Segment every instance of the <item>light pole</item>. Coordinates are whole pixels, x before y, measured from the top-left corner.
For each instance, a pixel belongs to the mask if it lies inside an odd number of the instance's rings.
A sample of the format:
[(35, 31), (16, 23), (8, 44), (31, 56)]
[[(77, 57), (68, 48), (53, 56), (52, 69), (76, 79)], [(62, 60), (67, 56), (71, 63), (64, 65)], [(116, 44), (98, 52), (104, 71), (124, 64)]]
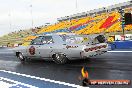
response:
[(11, 15), (10, 11), (8, 15), (9, 19), (9, 28), (11, 31), (12, 27), (11, 16)]
[(32, 6), (32, 5), (31, 3), (30, 8), (31, 20), (32, 30), (34, 26), (33, 17)]
[(125, 15), (124, 10), (125, 9), (119, 9), (119, 13), (121, 14), (121, 23), (123, 34), (124, 36), (124, 32), (125, 22), (124, 13)]
[(78, 1), (76, 0), (75, 5), (76, 11), (77, 13), (78, 7)]

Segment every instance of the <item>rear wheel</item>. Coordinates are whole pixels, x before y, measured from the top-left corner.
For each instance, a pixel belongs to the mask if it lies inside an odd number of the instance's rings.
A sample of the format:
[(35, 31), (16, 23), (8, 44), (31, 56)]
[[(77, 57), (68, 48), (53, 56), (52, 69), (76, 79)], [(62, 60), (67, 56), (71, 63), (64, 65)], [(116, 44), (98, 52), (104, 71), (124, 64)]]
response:
[(57, 64), (63, 64), (67, 63), (68, 59), (66, 56), (67, 55), (61, 54), (54, 54), (52, 57), (54, 62)]
[(24, 62), (25, 61), (25, 57), (21, 54), (23, 53), (19, 53), (17, 56), (20, 61)]

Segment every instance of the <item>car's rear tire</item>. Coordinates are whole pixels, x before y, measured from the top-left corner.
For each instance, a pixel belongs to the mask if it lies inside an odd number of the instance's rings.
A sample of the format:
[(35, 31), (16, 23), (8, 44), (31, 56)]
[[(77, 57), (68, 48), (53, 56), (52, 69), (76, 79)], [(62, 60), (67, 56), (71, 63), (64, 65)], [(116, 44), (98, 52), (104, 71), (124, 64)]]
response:
[(54, 62), (57, 64), (63, 64), (67, 63), (68, 59), (66, 56), (67, 55), (61, 54), (54, 54), (52, 57)]
[(21, 54), (23, 53), (18, 53), (18, 55), (17, 56), (20, 61), (23, 62), (25, 61), (25, 57)]

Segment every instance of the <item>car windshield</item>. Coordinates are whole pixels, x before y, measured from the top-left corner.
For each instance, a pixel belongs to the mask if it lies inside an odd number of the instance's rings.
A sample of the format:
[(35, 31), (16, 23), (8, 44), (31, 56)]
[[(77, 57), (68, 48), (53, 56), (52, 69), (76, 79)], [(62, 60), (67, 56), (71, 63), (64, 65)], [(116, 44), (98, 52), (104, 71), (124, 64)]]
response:
[(64, 41), (68, 43), (83, 43), (85, 39), (83, 36), (75, 35), (60, 35), (63, 40)]

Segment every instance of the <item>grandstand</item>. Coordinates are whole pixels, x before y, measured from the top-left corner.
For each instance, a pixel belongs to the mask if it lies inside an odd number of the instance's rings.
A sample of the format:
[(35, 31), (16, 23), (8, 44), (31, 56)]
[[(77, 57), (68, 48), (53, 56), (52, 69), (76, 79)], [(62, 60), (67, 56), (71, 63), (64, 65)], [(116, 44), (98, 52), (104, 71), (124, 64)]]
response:
[[(24, 42), (26, 42), (24, 40), (28, 41), (27, 40), (26, 38), (30, 36), (31, 38), (31, 34), (32, 35), (36, 33), (31, 29), (27, 29), (29, 30), (22, 30), (13, 32), (3, 36), (0, 38), (0, 46), (14, 47), (12, 46), (20, 44), (18, 45), (20, 45)], [(37, 32), (37, 29), (36, 30)]]
[[(66, 16), (64, 17), (58, 18), (58, 22), (52, 25), (50, 25), (36, 29), (37, 31), (35, 33), (30, 30), (25, 30), (18, 32), (9, 34), (4, 36), (0, 38), (0, 45), (12, 45), (18, 43), (20, 44), (21, 43), (25, 42), (25, 46), (26, 45), (32, 40), (30, 39), (34, 39), (36, 37), (32, 34), (45, 34), (50, 33), (65, 32), (70, 33), (83, 34), (87, 35), (92, 34), (98, 34), (103, 33), (107, 35), (107, 36), (113, 34), (122, 34), (121, 18), (121, 14), (119, 13), (119, 9), (123, 9), (125, 13), (132, 13), (132, 1), (128, 1), (128, 2), (121, 3), (107, 7), (105, 7), (88, 11), (87, 12), (79, 13), (70, 16)], [(132, 33), (132, 24), (128, 25), (126, 25), (124, 29), (125, 29), (125, 33)]]

